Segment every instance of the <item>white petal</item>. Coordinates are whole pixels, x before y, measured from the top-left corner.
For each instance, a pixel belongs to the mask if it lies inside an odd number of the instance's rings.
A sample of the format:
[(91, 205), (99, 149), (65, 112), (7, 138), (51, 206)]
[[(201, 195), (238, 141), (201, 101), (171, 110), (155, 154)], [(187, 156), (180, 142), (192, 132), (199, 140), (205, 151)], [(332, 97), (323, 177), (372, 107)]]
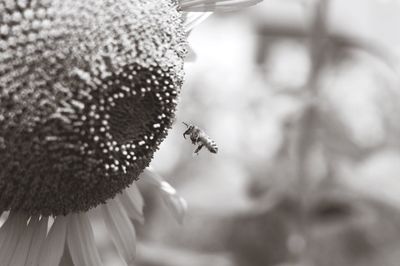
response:
[(195, 27), (201, 23), (209, 17), (212, 13), (212, 12), (199, 13), (197, 12), (188, 12), (185, 19), (184, 25), (186, 32), (190, 32)]
[(175, 189), (175, 188), (172, 187), (168, 182), (164, 181), (162, 181), (160, 186), (161, 190), (168, 194), (172, 195), (176, 195), (177, 193)]
[(40, 251), (46, 237), (47, 231), (48, 221), (48, 217), (42, 217), (35, 229), (28, 256), (26, 261), (25, 266), (34, 266), (38, 265), (38, 262)]
[(176, 194), (174, 195), (163, 193), (162, 196), (164, 202), (177, 221), (178, 223), (183, 224), (184, 217), (186, 213), (187, 209), (187, 204), (185, 200), (181, 197)]
[(140, 177), (140, 180), (147, 183), (152, 186), (169, 194), (176, 194), (176, 190), (167, 182), (159, 175), (149, 168), (146, 168), (142, 173)]
[(142, 196), (139, 190), (135, 184), (132, 184), (131, 186), (124, 190), (122, 194), (118, 195), (117, 197), (120, 201), (125, 209), (129, 217), (130, 218), (135, 220), (143, 224), (144, 222), (143, 209), (144, 205), (144, 201)]
[(26, 225), (28, 217), (27, 215), (20, 213), (11, 213), (7, 220), (1, 228), (0, 231), (0, 261), (1, 265), (8, 265), (11, 260), (16, 247), (20, 238), (24, 233), (26, 229)]
[(160, 183), (164, 180), (159, 175), (155, 174), (153, 170), (149, 170), (152, 168), (147, 168), (145, 169), (144, 169), (139, 178), (139, 181), (142, 181), (153, 186), (158, 187), (162, 184)]
[(199, 12), (220, 11), (232, 11), (254, 5), (262, 1), (263, 0), (180, 0), (180, 6), (181, 10), (188, 12)]
[(15, 222), (17, 218), (17, 214), (15, 213), (10, 213), (3, 224), (0, 229), (0, 254), (2, 249), (3, 243), (6, 243), (8, 237), (7, 236), (10, 232), (10, 231), (15, 224)]
[(171, 212), (177, 221), (182, 224), (183, 223), (183, 219), (187, 209), (187, 204), (185, 200), (177, 194), (176, 190), (167, 182), (162, 179), (162, 177), (156, 174), (152, 171), (146, 168), (141, 175), (141, 180), (149, 184), (155, 188), (162, 198), (164, 202)]
[(96, 247), (94, 239), (93, 230), (89, 220), (85, 213), (80, 213), (78, 214), (73, 214), (69, 215), (68, 228), (68, 235), (67, 237), (68, 245), (72, 260), (75, 266), (98, 266), (102, 265), (98, 251)]
[(68, 218), (63, 216), (56, 217), (47, 237), (44, 241), (40, 253), (38, 266), (58, 266), (64, 251), (66, 235), (67, 226)]
[(106, 204), (102, 206), (104, 220), (109, 231), (116, 246), (118, 251), (128, 265), (134, 260), (136, 249), (136, 235), (134, 227), (124, 209), (121, 204), (116, 200), (111, 200)]
[(30, 247), (34, 234), (36, 228), (39, 223), (39, 216), (35, 216), (31, 218), (29, 223), (25, 231), (19, 240), (9, 266), (20, 266), (25, 265), (25, 263), (27, 259)]

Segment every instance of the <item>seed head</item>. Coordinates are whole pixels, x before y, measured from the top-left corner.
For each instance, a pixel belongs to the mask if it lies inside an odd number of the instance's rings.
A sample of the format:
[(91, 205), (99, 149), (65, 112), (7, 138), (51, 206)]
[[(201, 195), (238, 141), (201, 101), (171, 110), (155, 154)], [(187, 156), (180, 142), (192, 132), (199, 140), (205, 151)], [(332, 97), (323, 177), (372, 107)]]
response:
[(186, 41), (181, 16), (172, 0), (40, 0), (34, 1), (0, 0), (0, 211), (8, 209), (23, 210), (31, 214), (54, 215), (64, 214), (74, 211), (84, 211), (101, 203), (115, 195), (136, 179), (149, 162), (173, 121), (176, 103), (183, 77), (183, 60), (186, 50)]

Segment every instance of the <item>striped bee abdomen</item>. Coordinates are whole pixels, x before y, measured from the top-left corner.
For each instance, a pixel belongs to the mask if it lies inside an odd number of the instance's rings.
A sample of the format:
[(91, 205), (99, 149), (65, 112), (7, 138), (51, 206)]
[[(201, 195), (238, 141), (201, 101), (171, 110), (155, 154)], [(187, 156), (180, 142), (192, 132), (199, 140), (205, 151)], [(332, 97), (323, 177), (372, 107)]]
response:
[(203, 144), (211, 153), (217, 153), (218, 151), (218, 147), (215, 141), (210, 138), (209, 136), (204, 134), (204, 135), (201, 136), (199, 142)]

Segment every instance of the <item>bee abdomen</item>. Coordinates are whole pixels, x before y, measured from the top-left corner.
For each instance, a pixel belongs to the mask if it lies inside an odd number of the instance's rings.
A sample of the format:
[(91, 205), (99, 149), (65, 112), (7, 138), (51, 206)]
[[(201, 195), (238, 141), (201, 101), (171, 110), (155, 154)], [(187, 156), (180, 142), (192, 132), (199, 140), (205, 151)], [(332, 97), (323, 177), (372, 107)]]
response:
[(209, 138), (205, 138), (204, 144), (208, 150), (212, 153), (217, 153), (218, 151), (218, 147), (215, 141), (208, 137)]

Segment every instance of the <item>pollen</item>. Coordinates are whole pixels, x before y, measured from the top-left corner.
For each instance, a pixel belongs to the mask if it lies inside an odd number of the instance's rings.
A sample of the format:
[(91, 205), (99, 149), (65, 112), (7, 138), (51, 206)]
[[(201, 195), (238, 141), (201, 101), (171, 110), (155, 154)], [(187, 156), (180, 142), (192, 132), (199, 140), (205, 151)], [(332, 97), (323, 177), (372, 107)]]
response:
[(22, 210), (32, 215), (58, 215), (87, 210), (113, 197), (134, 181), (149, 163), (172, 123), (183, 77), (183, 63), (187, 48), (186, 37), (181, 15), (174, 0), (53, 0), (23, 1), (0, 1), (0, 212), (6, 210)]

